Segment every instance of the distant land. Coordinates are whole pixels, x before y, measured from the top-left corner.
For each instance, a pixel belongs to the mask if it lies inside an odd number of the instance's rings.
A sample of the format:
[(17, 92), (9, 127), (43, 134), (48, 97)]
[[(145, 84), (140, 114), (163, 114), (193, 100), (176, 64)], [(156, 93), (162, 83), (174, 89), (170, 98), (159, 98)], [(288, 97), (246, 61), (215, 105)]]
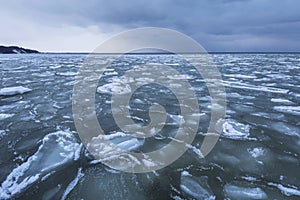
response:
[[(105, 53), (85, 52), (41, 52), (37, 50), (29, 49), (17, 46), (6, 46), (0, 45), (0, 54), (30, 54), (34, 53), (53, 54), (121, 54), (119, 53), (114, 53), (116, 52), (109, 53)], [(199, 54), (207, 54), (205, 53), (212, 54), (300, 54), (300, 51), (249, 51), (210, 51), (206, 52), (177, 52), (177, 54), (191, 54), (195, 53)], [(147, 48), (139, 50), (135, 50), (124, 54), (174, 54), (176, 53), (166, 51), (166, 50)]]
[(34, 53), (40, 53), (40, 52), (36, 50), (28, 49), (16, 46), (0, 46), (0, 54), (19, 54)]

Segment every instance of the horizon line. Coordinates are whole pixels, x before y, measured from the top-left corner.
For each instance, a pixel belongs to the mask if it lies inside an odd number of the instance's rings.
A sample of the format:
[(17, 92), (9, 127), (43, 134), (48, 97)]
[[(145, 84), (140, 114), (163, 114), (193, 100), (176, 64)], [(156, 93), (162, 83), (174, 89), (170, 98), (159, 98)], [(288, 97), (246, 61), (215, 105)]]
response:
[(169, 52), (138, 52), (120, 53), (113, 52), (109, 53), (102, 53), (84, 52), (69, 52), (65, 51), (67, 52), (40, 52), (40, 54), (104, 54), (102, 55), (109, 54), (107, 55), (112, 54), (300, 54), (300, 51), (216, 51), (198, 52), (175, 52), (177, 53)]

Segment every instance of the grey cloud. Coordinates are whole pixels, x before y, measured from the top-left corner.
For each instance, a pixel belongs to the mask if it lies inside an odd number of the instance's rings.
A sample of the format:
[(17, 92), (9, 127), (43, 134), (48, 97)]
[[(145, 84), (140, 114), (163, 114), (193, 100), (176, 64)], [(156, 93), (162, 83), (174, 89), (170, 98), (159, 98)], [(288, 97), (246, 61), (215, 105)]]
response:
[[(63, 0), (42, 1), (34, 0), (20, 1), (13, 0), (4, 3), (7, 11), (16, 13), (16, 17), (20, 17), (42, 24), (47, 24), (54, 27), (66, 24), (84, 27), (93, 26), (98, 26), (101, 31), (107, 33), (112, 31), (112, 25), (118, 26), (125, 30), (131, 28), (147, 26), (157, 26), (175, 29), (189, 35), (197, 40), (205, 46), (209, 51), (230, 50), (235, 50), (239, 51), (248, 50), (258, 51), (267, 49), (269, 51), (276, 49), (291, 51), (299, 51), (300, 44), (299, 39), (300, 25), (299, 27), (300, 16), (299, 9), (300, 5), (300, 1), (296, 0), (226, 0), (204, 0), (190, 1), (168, 0), (164, 1), (158, 0), (149, 1), (133, 0), (128, 1), (116, 0), (105, 1), (103, 0), (89, 0), (85, 1), (75, 0)], [(265, 43), (261, 41), (268, 39)], [(272, 45), (267, 41), (271, 41)], [(282, 41), (286, 41), (285, 45)]]

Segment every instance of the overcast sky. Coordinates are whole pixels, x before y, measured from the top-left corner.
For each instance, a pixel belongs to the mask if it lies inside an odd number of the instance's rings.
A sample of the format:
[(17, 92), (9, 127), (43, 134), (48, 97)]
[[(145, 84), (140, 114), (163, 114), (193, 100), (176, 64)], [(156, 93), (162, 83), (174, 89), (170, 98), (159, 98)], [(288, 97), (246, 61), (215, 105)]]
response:
[(0, 45), (16, 45), (48, 52), (90, 52), (102, 42), (117, 33), (128, 29), (148, 26), (170, 28), (174, 29), (190, 36), (196, 40), (208, 51), (300, 51), (300, 0), (294, 0), (181, 0), (150, 0), (146, 1), (138, 0), (52, 0), (45, 1), (40, 0), (0, 0), (0, 21), (1, 25), (0, 38)]

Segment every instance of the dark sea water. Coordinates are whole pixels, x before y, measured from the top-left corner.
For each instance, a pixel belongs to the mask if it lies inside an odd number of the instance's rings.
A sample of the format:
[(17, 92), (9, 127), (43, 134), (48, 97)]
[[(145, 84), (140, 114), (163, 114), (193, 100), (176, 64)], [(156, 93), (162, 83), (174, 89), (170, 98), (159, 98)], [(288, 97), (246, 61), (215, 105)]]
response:
[[(222, 75), (227, 95), (226, 120), (223, 126), (223, 130), (218, 142), (212, 151), (203, 159), (198, 153), (209, 123), (211, 103), (205, 83), (183, 62), (174, 55), (127, 55), (115, 62), (100, 81), (96, 94), (96, 105), (97, 117), (107, 134), (111, 134), (117, 143), (126, 141), (135, 146), (135, 150), (148, 151), (159, 148), (169, 142), (166, 136), (176, 131), (180, 111), (175, 98), (167, 89), (149, 85), (136, 91), (131, 99), (132, 117), (137, 123), (148, 123), (147, 109), (151, 103), (157, 102), (164, 106), (169, 115), (169, 120), (164, 130), (164, 134), (157, 135), (147, 142), (122, 135), (119, 129), (112, 119), (110, 104), (111, 92), (125, 92), (131, 88), (119, 88), (116, 78), (131, 67), (142, 65), (147, 62), (153, 65), (157, 63), (173, 66), (185, 76), (177, 78), (180, 85), (180, 78), (188, 79), (196, 92), (201, 111), (201, 120), (197, 136), (184, 155), (168, 167), (151, 173), (137, 174), (116, 171), (93, 159), (80, 142), (74, 123), (72, 113), (72, 93), (76, 75), (86, 56), (82, 54), (40, 54), (38, 55), (0, 55), (0, 199), (211, 199), (300, 199), (300, 60), (300, 54), (213, 54), (212, 57)], [(108, 55), (103, 57), (103, 61), (110, 59)]]

